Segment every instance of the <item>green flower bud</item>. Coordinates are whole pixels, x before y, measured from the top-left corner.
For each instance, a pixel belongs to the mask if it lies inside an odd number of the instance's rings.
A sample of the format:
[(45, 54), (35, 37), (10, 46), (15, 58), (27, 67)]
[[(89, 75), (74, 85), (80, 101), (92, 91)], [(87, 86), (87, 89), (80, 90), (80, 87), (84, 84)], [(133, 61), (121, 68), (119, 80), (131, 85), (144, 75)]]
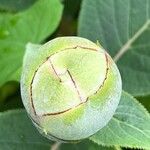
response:
[(120, 74), (114, 62), (105, 50), (94, 43), (86, 39), (78, 37), (59, 37), (41, 46), (33, 46), (29, 44), (24, 58), (23, 69), (21, 81), (21, 93), (23, 102), (26, 109), (34, 124), (43, 135), (52, 140), (67, 142), (80, 140), (89, 137), (105, 126), (112, 117), (118, 105), (120, 99), (122, 87)]

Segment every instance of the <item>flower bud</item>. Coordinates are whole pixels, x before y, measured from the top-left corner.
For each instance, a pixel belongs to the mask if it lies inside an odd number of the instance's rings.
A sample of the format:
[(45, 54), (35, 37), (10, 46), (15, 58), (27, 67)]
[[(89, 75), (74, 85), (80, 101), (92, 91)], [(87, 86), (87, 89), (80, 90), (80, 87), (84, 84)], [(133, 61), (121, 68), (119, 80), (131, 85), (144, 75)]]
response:
[(76, 141), (89, 137), (105, 126), (112, 117), (118, 105), (120, 99), (122, 87), (120, 74), (116, 65), (107, 52), (101, 47), (86, 39), (78, 37), (59, 37), (41, 46), (34, 46), (30, 44), (27, 46), (27, 50), (24, 57), (23, 68), (21, 80), (21, 92), (23, 103), (30, 117), (40, 133), (52, 140), (67, 142)]

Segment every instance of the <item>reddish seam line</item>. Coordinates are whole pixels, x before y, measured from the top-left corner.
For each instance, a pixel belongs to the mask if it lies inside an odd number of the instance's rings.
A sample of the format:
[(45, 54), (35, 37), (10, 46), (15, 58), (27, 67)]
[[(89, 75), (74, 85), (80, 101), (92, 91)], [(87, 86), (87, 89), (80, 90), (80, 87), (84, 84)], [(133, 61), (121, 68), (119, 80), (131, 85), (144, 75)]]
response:
[[(32, 87), (34, 78), (33, 77), (30, 85), (30, 95), (31, 105), (33, 109), (35, 115), (37, 115), (36, 112), (33, 101), (33, 99), (32, 95), (33, 97), (32, 92)], [(34, 73), (34, 77), (35, 75), (36, 74), (38, 70), (37, 69)]]
[(59, 77), (57, 73), (51, 60), (52, 59), (49, 59), (50, 65), (51, 65), (53, 70), (55, 74), (59, 80), (59, 82), (62, 82), (60, 77)]
[(82, 99), (79, 91), (77, 87), (76, 83), (71, 74), (69, 70), (67, 68), (67, 71), (72, 81), (77, 92), (79, 98), (82, 103)]
[(69, 108), (69, 109), (63, 111), (51, 113), (46, 113), (41, 116), (45, 116), (56, 115), (64, 113), (72, 109), (73, 108)]
[(98, 89), (93, 95), (96, 94), (97, 94), (97, 93), (104, 85), (105, 81), (106, 81), (109, 68), (108, 63), (108, 57), (106, 53), (105, 52), (106, 65), (106, 70), (105, 77), (102, 83)]

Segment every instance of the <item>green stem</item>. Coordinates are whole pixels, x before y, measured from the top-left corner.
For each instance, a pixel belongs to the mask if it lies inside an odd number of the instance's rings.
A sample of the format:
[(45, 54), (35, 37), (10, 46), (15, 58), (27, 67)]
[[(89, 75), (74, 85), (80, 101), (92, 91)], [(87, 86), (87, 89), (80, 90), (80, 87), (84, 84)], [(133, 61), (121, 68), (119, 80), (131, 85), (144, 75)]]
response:
[(121, 147), (116, 145), (115, 147), (114, 145), (115, 150), (122, 150), (122, 148)]

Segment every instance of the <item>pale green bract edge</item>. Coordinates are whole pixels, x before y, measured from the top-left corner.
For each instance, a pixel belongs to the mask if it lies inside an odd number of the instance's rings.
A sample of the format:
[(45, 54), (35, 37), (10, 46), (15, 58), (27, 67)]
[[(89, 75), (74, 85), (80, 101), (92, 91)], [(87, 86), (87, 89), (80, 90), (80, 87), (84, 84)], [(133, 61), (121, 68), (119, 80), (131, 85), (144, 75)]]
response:
[(78, 35), (79, 36), (87, 38), (95, 42), (98, 40), (102, 44), (104, 48), (110, 52), (111, 56), (113, 56), (115, 61), (117, 61), (118, 66), (121, 73), (122, 78), (123, 82), (123, 89), (128, 92), (135, 96), (143, 96), (150, 95), (150, 43), (150, 0), (127, 0), (123, 1), (113, 0), (83, 0), (83, 1), (79, 18)]
[(136, 148), (149, 149), (150, 147), (150, 116), (146, 109), (134, 98), (132, 96), (125, 92), (123, 92), (121, 98), (120, 103), (113, 117), (106, 127), (96, 133), (94, 136), (90, 137), (90, 141), (91, 140), (101, 145), (108, 146), (118, 145), (124, 147)]
[(43, 42), (46, 38), (54, 32), (60, 21), (62, 15), (63, 7), (63, 6), (59, 0), (39, 0), (35, 3), (29, 8), (24, 11), (17, 13), (18, 14), (2, 13), (0, 15), (0, 25), (1, 23), (0, 30), (0, 71), (1, 69), (0, 78), (0, 86), (4, 84), (6, 82), (11, 80), (15, 80), (19, 81), (21, 72), (22, 61), (25, 49), (25, 46), (28, 42), (39, 43)]

